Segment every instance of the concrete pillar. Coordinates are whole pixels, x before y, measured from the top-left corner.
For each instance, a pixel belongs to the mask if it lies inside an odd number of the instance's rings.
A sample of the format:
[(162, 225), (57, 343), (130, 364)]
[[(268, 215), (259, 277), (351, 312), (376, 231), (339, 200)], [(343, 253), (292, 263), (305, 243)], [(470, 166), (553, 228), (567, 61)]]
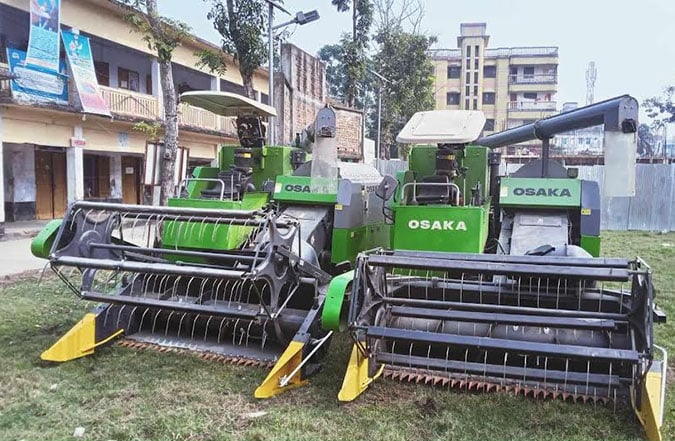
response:
[(160, 76), (160, 69), (158, 59), (155, 57), (151, 57), (151, 69), (152, 91), (152, 95), (157, 98), (158, 106), (158, 110), (159, 116), (163, 119), (164, 117), (162, 92), (162, 88)]
[(210, 84), (210, 89), (213, 91), (221, 91), (220, 84), (221, 86), (221, 82), (219, 77), (215, 76), (211, 76), (210, 80), (211, 86)]
[[(78, 200), (84, 199), (84, 184), (83, 161), (83, 149), (80, 147), (71, 147), (66, 150), (67, 178), (67, 195), (69, 203)], [(78, 125), (74, 127), (74, 138), (83, 139), (83, 127)]]
[(114, 155), (110, 157), (110, 199), (117, 199), (121, 200), (123, 198), (122, 187), (122, 166), (121, 155)]
[(0, 109), (0, 237), (3, 237), (5, 234), (4, 228), (5, 218), (5, 188), (4, 167), (4, 150), (2, 141), (3, 137), (3, 120), (2, 109)]
[[(213, 91), (220, 91), (221, 89), (220, 87), (221, 83), (220, 78), (216, 76), (211, 76), (210, 79), (210, 89)], [(216, 118), (216, 122), (215, 126), (216, 130), (221, 130), (223, 124), (222, 117), (218, 116)]]

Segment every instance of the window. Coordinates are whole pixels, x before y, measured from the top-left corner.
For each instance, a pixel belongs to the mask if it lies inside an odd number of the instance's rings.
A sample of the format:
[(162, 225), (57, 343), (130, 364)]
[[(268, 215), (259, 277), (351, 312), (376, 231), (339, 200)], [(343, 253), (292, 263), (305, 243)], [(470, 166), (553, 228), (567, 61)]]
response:
[(534, 67), (532, 66), (525, 66), (523, 70), (523, 74), (524, 78), (529, 79), (535, 78), (534, 77)]
[(524, 93), (523, 94), (523, 98), (527, 100), (537, 100), (537, 93), (535, 92), (526, 92)]
[(496, 94), (493, 92), (484, 92), (482, 95), (482, 100), (483, 104), (495, 104), (495, 100)]
[(467, 84), (471, 82), (471, 76), (470, 72), (467, 72), (466, 75), (466, 82)]
[(475, 57), (479, 57), (480, 51), (480, 47), (481, 46), (477, 45), (475, 47)]
[(477, 98), (474, 98), (473, 101), (473, 110), (477, 110), (478, 108), (478, 102)]
[(478, 79), (479, 77), (478, 72), (474, 72), (474, 82), (477, 83), (478, 83)]
[(125, 89), (133, 91), (139, 91), (139, 76), (138, 72), (133, 71), (125, 69), (120, 67), (118, 70), (118, 88)]
[(478, 85), (474, 85), (474, 87), (473, 92), (476, 97), (478, 94)]
[(457, 65), (453, 66), (448, 66), (447, 69), (447, 77), (450, 78), (460, 78), (461, 74), (461, 66), (455, 66)]
[(109, 68), (109, 64), (105, 62), (98, 61), (94, 61), (94, 67), (97, 81), (99, 85), (105, 86), (109, 86), (109, 75), (110, 77)]
[(468, 98), (465, 98), (465, 101), (464, 110), (469, 110), (470, 108), (470, 98), (466, 97)]
[(474, 69), (477, 70), (479, 69), (479, 59), (476, 58), (474, 61)]
[(511, 93), (510, 96), (510, 101), (513, 102), (517, 101), (517, 94), (513, 93)]
[(467, 58), (466, 61), (466, 70), (471, 69), (471, 62), (470, 62), (471, 60)]
[(494, 131), (495, 121), (494, 119), (486, 119), (486, 121), (483, 130), (488, 131)]
[(467, 45), (466, 48), (466, 56), (467, 58), (471, 57), (471, 46)]
[(513, 66), (511, 67), (510, 68), (509, 73), (514, 76), (518, 74), (518, 68), (514, 66)]
[(484, 78), (496, 78), (496, 66), (484, 66), (483, 69), (483, 74)]
[(471, 94), (471, 89), (469, 85), (468, 84), (465, 88), (465, 95), (468, 96)]
[(460, 103), (460, 93), (456, 92), (447, 92), (446, 97), (446, 104), (449, 105), (459, 105)]

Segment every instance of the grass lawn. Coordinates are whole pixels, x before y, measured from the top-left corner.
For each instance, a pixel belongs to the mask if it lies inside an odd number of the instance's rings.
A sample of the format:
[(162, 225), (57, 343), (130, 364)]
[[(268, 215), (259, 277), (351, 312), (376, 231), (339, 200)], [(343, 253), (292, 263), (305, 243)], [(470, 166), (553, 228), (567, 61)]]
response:
[[(85, 440), (347, 440), (598, 440), (602, 439), (625, 440), (641, 439), (641, 431), (631, 411), (589, 404), (574, 404), (558, 401), (540, 401), (503, 394), (478, 394), (384, 381), (380, 381), (353, 404), (338, 404), (336, 397), (348, 358), (349, 346), (346, 335), (335, 338), (324, 369), (308, 386), (265, 401), (255, 400), (251, 394), (267, 373), (259, 368), (246, 368), (205, 361), (193, 355), (163, 354), (152, 351), (138, 351), (114, 346), (101, 349), (94, 356), (59, 365), (42, 362), (38, 355), (71, 327), (92, 305), (80, 301), (55, 278), (43, 281), (39, 286), (33, 277), (5, 283), (0, 289), (0, 440), (70, 440), (76, 427), (83, 427)], [(659, 306), (675, 321), (675, 233), (663, 234), (605, 232), (602, 253), (607, 256), (640, 256), (653, 266)], [(665, 439), (675, 439), (675, 385), (670, 381), (666, 410)], [(675, 327), (671, 323), (656, 327), (656, 341), (668, 349), (675, 360)]]

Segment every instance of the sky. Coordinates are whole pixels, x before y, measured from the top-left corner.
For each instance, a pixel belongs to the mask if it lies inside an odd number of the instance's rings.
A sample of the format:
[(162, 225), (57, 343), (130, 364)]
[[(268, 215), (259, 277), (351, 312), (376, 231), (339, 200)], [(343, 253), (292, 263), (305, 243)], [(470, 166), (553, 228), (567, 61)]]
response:
[[(463, 2), (450, 0), (422, 0), (425, 10), (421, 31), (438, 38), (435, 48), (455, 48), (461, 22), (485, 22), (490, 39), (488, 47), (559, 46), (559, 87), (556, 99), (559, 107), (563, 102), (576, 101), (581, 105), (585, 104), (586, 88), (585, 72), (590, 61), (595, 61), (597, 73), (594, 95), (596, 101), (627, 93), (637, 98), (640, 103), (646, 98), (660, 94), (666, 85), (675, 85), (675, 0), (641, 0), (637, 2), (626, 0), (476, 0)], [(292, 34), (289, 41), (314, 55), (323, 45), (336, 43), (343, 32), (351, 32), (351, 13), (337, 13), (329, 0), (284, 0), (284, 7), (292, 13), (317, 9), (321, 20), (301, 26), (293, 25), (288, 28)], [(206, 17), (210, 4), (200, 0), (158, 0), (161, 14), (179, 19), (190, 25), (195, 34), (215, 43), (219, 43), (219, 36)], [(292, 17), (277, 12), (274, 24), (285, 22)]]

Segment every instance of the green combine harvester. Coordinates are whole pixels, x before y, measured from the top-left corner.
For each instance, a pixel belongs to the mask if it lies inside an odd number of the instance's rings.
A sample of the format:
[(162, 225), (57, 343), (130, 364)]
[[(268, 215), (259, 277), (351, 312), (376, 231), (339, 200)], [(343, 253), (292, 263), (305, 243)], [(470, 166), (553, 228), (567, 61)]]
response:
[(327, 107), (319, 111), (314, 125), (309, 131), (313, 138), (313, 161), (303, 149), (284, 146), (264, 146), (265, 129), (261, 118), (276, 114), (273, 108), (237, 95), (221, 92), (190, 92), (182, 95), (181, 100), (224, 116), (235, 116), (240, 145), (221, 147), (218, 167), (199, 167), (181, 186), (166, 207), (129, 205), (83, 201), (71, 203), (63, 220), (50, 224), (31, 244), (34, 255), (49, 259), (51, 268), (81, 299), (100, 302), (100, 306), (86, 316), (41, 356), (44, 360), (63, 362), (94, 353), (98, 347), (124, 336), (124, 344), (134, 347), (154, 346), (200, 351), (208, 357), (249, 365), (277, 365), (257, 391), (255, 396), (266, 397), (305, 382), (305, 378), (315, 371), (332, 333), (320, 327), (320, 316), (330, 278), (351, 268), (359, 252), (388, 244), (389, 230), (382, 213), (383, 201), (374, 194), (383, 177), (371, 166), (337, 163), (335, 112)]
[[(339, 400), (354, 401), (378, 376), (477, 391), (505, 391), (535, 397), (614, 403), (632, 405), (650, 440), (660, 440), (665, 398), (666, 353), (653, 340), (653, 323), (666, 319), (654, 305), (655, 293), (650, 269), (641, 259), (600, 258), (600, 195), (598, 183), (577, 178), (577, 171), (549, 159), (549, 140), (557, 133), (605, 124), (605, 192), (633, 191), (638, 107), (635, 98), (622, 96), (479, 139), (486, 118), (481, 111), (433, 111), (416, 113), (396, 140), (413, 145), (409, 158), (409, 169), (385, 180), (376, 193), (387, 202), (384, 214), (392, 225), (391, 248), (360, 254), (354, 273), (336, 277), (331, 284), (322, 317), (323, 328), (335, 330), (347, 327), (354, 343)], [(537, 139), (542, 140), (542, 157), (527, 164), (508, 177), (499, 177), (499, 155), (491, 149)]]

